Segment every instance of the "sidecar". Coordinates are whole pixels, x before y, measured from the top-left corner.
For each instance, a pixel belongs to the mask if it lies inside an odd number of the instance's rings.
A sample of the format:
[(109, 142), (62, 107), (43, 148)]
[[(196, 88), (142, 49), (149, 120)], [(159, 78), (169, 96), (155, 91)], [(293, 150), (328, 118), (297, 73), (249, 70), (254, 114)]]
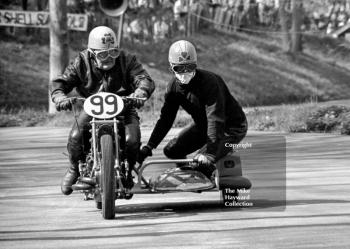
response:
[[(155, 193), (178, 192), (195, 192), (199, 193), (203, 191), (212, 191), (223, 190), (228, 188), (232, 190), (243, 189), (250, 189), (252, 184), (247, 178), (242, 176), (242, 166), (240, 157), (238, 152), (231, 152), (216, 163), (215, 182), (213, 179), (209, 179), (200, 172), (193, 170), (190, 166), (191, 164), (196, 163), (193, 159), (159, 160), (154, 160), (143, 162), (145, 163), (135, 170), (138, 176), (138, 180), (132, 191), (135, 193), (149, 191)], [(146, 168), (161, 164), (180, 164), (184, 165), (188, 164), (188, 167), (184, 166), (180, 168), (175, 167), (166, 170), (161, 174), (150, 179), (146, 180), (143, 174)]]

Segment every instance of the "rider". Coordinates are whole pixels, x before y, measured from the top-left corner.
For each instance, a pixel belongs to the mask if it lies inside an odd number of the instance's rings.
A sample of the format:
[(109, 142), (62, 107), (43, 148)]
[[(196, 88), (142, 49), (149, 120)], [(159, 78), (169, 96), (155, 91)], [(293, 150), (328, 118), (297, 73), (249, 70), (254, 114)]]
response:
[[(100, 26), (95, 28), (90, 32), (88, 40), (88, 48), (79, 53), (75, 60), (65, 70), (63, 74), (53, 79), (51, 97), (58, 111), (72, 109), (72, 102), (66, 95), (75, 88), (78, 94), (86, 98), (99, 91), (115, 93), (121, 96), (130, 96), (140, 98), (149, 98), (155, 89), (154, 82), (149, 75), (135, 57), (119, 49), (114, 31), (106, 26)], [(72, 185), (76, 182), (79, 175), (78, 165), (80, 160), (84, 160), (86, 150), (89, 146), (89, 133), (91, 117), (82, 111), (77, 120), (70, 131), (67, 148), (69, 155), (70, 165), (62, 180), (61, 189), (63, 194), (68, 195), (72, 193)], [(126, 154), (131, 170), (136, 161), (136, 156), (139, 150), (140, 144), (140, 134), (139, 119), (135, 107), (130, 107), (123, 112), (125, 117), (126, 147)], [(144, 104), (144, 100), (137, 100), (135, 105), (138, 109)], [(130, 178), (126, 181), (131, 189), (133, 181), (129, 173)]]
[(246, 117), (240, 105), (230, 93), (222, 78), (217, 74), (197, 68), (197, 56), (195, 48), (189, 41), (181, 40), (172, 44), (169, 50), (169, 58), (170, 68), (175, 77), (168, 83), (164, 103), (162, 107), (160, 117), (157, 122), (149, 140), (147, 145), (143, 146), (139, 153), (138, 161), (141, 163), (145, 158), (152, 155), (152, 150), (158, 146), (171, 128), (176, 116), (178, 110), (180, 106), (191, 115), (193, 122), (187, 126), (174, 138), (164, 147), (164, 154), (171, 159), (182, 159), (199, 149), (195, 157), (199, 162), (198, 166), (193, 169), (200, 171), (210, 179), (215, 168), (215, 162), (232, 150), (224, 146), (227, 143), (237, 144), (245, 137), (247, 130), (247, 122)]

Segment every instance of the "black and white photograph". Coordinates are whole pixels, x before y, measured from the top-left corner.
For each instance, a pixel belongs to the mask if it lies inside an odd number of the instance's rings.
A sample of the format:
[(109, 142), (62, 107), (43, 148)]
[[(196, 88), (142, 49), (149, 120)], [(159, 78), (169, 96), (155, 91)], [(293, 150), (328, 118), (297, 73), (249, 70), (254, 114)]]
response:
[(350, 247), (350, 0), (0, 0), (0, 248), (9, 249), (135, 248), (236, 249), (343, 249)]

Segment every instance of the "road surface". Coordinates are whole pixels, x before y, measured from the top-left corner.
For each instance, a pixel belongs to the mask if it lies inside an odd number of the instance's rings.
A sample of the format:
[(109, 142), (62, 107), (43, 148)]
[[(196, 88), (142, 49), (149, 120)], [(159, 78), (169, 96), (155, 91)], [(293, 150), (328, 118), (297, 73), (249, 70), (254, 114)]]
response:
[[(254, 186), (260, 194), (254, 200), (254, 206), (250, 208), (223, 208), (219, 192), (193, 193), (154, 194), (135, 195), (132, 200), (116, 200), (116, 220), (103, 220), (93, 201), (83, 201), (80, 192), (64, 197), (60, 192), (59, 184), (67, 165), (67, 157), (64, 155), (68, 130), (63, 128), (42, 128), (4, 128), (0, 131), (0, 248), (46, 248), (219, 248), (350, 248), (350, 140), (348, 136), (317, 134), (285, 134), (287, 145), (286, 168), (268, 168), (263, 162), (255, 161), (254, 167), (244, 167), (244, 175), (252, 180)], [(263, 142), (267, 135), (263, 133), (250, 133), (247, 139), (257, 137)], [(270, 153), (275, 153), (277, 149), (271, 146), (270, 151), (261, 154), (268, 162)], [(154, 158), (161, 158), (161, 150), (156, 150)], [(143, 130), (144, 142), (149, 134), (149, 130)], [(243, 157), (243, 164), (249, 165), (249, 158)], [(150, 174), (162, 170), (156, 167)], [(277, 191), (277, 196), (270, 192)]]

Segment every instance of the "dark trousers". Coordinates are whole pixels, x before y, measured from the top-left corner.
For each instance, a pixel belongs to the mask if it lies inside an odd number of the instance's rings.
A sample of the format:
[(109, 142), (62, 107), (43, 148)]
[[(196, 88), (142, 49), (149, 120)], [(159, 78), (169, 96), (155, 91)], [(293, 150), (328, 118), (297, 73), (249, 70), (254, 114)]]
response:
[[(192, 153), (199, 149), (199, 153), (203, 153), (206, 151), (207, 137), (207, 130), (198, 128), (198, 126), (193, 123), (181, 130), (179, 134), (174, 138), (168, 142), (164, 149), (164, 153), (168, 158), (173, 159), (184, 159), (187, 155)], [(225, 143), (230, 143), (237, 144), (245, 137), (247, 130), (245, 126), (244, 128), (240, 129), (231, 129), (225, 133), (224, 137), (218, 141), (218, 148), (215, 156), (217, 160), (223, 157), (227, 154), (232, 151), (232, 147), (225, 147)]]
[[(78, 160), (84, 160), (86, 155), (90, 148), (90, 143), (91, 133), (88, 131), (91, 129), (91, 125), (89, 122), (93, 119), (83, 111), (79, 115), (70, 132), (68, 140), (67, 149), (69, 154), (69, 158), (70, 162), (75, 169), (78, 165)], [(127, 159), (131, 167), (135, 164), (140, 145), (140, 133), (139, 118), (135, 110), (130, 110), (124, 114), (125, 133), (126, 143), (126, 150), (125, 150)]]

